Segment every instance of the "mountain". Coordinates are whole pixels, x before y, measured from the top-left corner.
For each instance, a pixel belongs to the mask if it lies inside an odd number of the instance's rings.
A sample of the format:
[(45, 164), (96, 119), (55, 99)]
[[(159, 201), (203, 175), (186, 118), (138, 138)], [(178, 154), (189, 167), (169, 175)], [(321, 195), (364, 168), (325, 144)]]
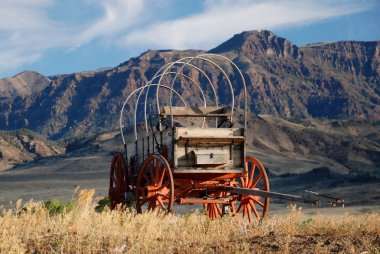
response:
[[(320, 43), (298, 47), (289, 41), (268, 31), (252, 31), (240, 33), (208, 52), (222, 54), (233, 60), (243, 70), (248, 86), (250, 112), (258, 114), (266, 114), (297, 119), (322, 118), (379, 121), (380, 116), (380, 42), (360, 42), (348, 41), (332, 43)], [(39, 74), (27, 72), (20, 74), (13, 78), (0, 80), (0, 87), (3, 91), (0, 98), (0, 129), (9, 130), (27, 127), (52, 139), (74, 136), (88, 136), (98, 132), (117, 128), (120, 109), (125, 98), (136, 88), (145, 84), (163, 64), (188, 56), (193, 56), (206, 52), (197, 50), (159, 50), (157, 51), (148, 51), (113, 68), (108, 69), (48, 77), (44, 77)], [(200, 102), (200, 98), (194, 96), (194, 92), (190, 86), (184, 85), (180, 92), (183, 96)], [(204, 65), (205, 70), (213, 81), (220, 79), (219, 72), (214, 68)], [(234, 86), (239, 93), (235, 98), (238, 102), (242, 92), (240, 82), (234, 82)], [(219, 87), (218, 93), (222, 103), (226, 95), (226, 90)], [(199, 75), (190, 73), (194, 80), (204, 84), (205, 80)], [(132, 106), (128, 112), (134, 111)], [(206, 94), (208, 100), (211, 94)]]
[(0, 131), (0, 171), (10, 168), (17, 164), (42, 158), (60, 154), (64, 153), (66, 151), (61, 146), (54, 142), (48, 140), (37, 133), (26, 129), (11, 131)]
[(0, 79), (0, 86), (1, 98), (22, 97), (20, 98), (32, 97), (40, 92), (49, 85), (50, 79), (36, 72), (30, 71), (25, 71), (13, 77), (9, 78)]

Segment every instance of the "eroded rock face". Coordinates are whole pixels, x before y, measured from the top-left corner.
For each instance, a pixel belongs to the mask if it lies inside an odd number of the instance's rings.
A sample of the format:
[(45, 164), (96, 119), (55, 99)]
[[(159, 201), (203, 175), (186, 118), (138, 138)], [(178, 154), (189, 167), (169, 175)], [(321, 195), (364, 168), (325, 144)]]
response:
[[(248, 86), (250, 110), (255, 113), (277, 115), (286, 117), (301, 118), (317, 117), (334, 118), (380, 120), (380, 42), (351, 42), (323, 43), (299, 47), (269, 31), (253, 31), (239, 34), (209, 52), (223, 54), (235, 62), (243, 70)], [(168, 50), (164, 51), (148, 51), (113, 68), (99, 71), (62, 75), (46, 78), (40, 75), (33, 74), (40, 78), (28, 78), (26, 82), (33, 92), (3, 93), (0, 99), (0, 129), (14, 129), (26, 127), (39, 132), (53, 139), (71, 135), (79, 136), (117, 128), (119, 112), (125, 98), (135, 89), (145, 84), (163, 64), (188, 56), (194, 56), (205, 52), (194, 50), (179, 51)], [(204, 65), (205, 70), (217, 87), (221, 105), (229, 102), (229, 90), (217, 81), (223, 79), (217, 70), (208, 65)], [(201, 96), (188, 83), (178, 88), (185, 99), (189, 99), (197, 103), (202, 103)], [(241, 81), (237, 80), (233, 85), (237, 93), (235, 97), (236, 101), (242, 101)], [(198, 73), (187, 72), (194, 80), (206, 86), (207, 80)], [(212, 92), (206, 91), (206, 98), (211, 102)], [(2, 79), (0, 85), (9, 82), (9, 79)], [(152, 99), (148, 107), (155, 106)], [(28, 75), (24, 73), (21, 77), (25, 80)], [(127, 107), (130, 113), (134, 108)], [(161, 96), (166, 95), (162, 91)]]
[(64, 153), (64, 149), (57, 144), (53, 142), (47, 140), (42, 137), (39, 137), (39, 135), (28, 130), (20, 130), (16, 131), (0, 131), (0, 171), (11, 167), (18, 163), (25, 162), (44, 157), (51, 156), (59, 154)]

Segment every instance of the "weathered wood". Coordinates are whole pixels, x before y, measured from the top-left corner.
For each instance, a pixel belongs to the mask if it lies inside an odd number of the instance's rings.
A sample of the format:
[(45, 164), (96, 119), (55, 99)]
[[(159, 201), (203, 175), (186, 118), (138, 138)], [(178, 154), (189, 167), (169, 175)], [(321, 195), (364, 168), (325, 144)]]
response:
[(305, 190), (302, 196), (297, 196), (293, 195), (274, 192), (260, 190), (258, 189), (253, 189), (233, 187), (225, 186), (227, 187), (221, 187), (220, 189), (231, 192), (233, 194), (251, 195), (256, 196), (271, 198), (290, 201), (305, 203), (311, 203), (319, 206), (322, 202), (327, 202), (334, 206), (338, 204), (344, 205), (344, 199), (329, 196), (320, 194), (315, 192)]
[(181, 136), (178, 138), (178, 142), (200, 143), (226, 143), (230, 144), (235, 143), (244, 143), (244, 137), (240, 136), (235, 136), (220, 138), (222, 137), (211, 137), (213, 136), (205, 137), (195, 137)]
[(170, 110), (170, 106), (163, 106), (161, 111), (161, 115), (163, 118), (167, 118), (167, 117), (172, 115), (176, 117), (230, 117), (232, 112), (230, 107), (218, 107), (220, 108), (214, 107), (172, 107), (172, 110)]
[[(220, 168), (244, 168), (244, 144), (243, 129), (237, 128), (200, 128), (176, 127), (174, 130), (174, 138), (175, 142), (173, 163), (175, 168), (190, 168), (202, 165), (206, 167)], [(211, 153), (216, 154), (224, 154), (222, 155), (218, 155), (213, 158), (209, 158)], [(197, 157), (196, 154), (200, 154)]]
[(239, 128), (207, 128), (187, 127), (176, 127), (174, 131), (175, 137), (176, 140), (180, 137), (212, 137), (216, 138), (218, 137), (223, 138), (232, 137), (236, 136), (241, 137), (243, 136), (243, 129)]
[(311, 200), (317, 202), (329, 202), (332, 206), (336, 206), (338, 204), (344, 206), (344, 200), (341, 198), (334, 197), (327, 195), (321, 194), (319, 193), (306, 190), (305, 190), (303, 194), (302, 193), (302, 198), (306, 200)]
[(228, 155), (227, 151), (219, 150), (214, 150), (216, 149), (212, 150), (194, 150), (191, 152), (195, 154), (193, 155), (194, 159), (194, 164), (197, 165), (218, 165), (227, 164), (228, 160)]
[(243, 168), (220, 168), (200, 167), (189, 167), (187, 168), (180, 167), (176, 168), (173, 168), (173, 173), (177, 173), (180, 174), (185, 173), (185, 174), (189, 173), (189, 174), (216, 173), (223, 173), (227, 174), (231, 173), (236, 174), (240, 174), (244, 173), (245, 169)]

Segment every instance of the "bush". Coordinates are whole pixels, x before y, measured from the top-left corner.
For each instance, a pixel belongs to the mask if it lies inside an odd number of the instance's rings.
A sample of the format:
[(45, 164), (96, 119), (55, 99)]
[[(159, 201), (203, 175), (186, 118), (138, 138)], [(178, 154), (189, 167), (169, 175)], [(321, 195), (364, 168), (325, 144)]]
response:
[(69, 212), (73, 210), (74, 208), (74, 203), (70, 202), (63, 204), (57, 199), (52, 199), (54, 200), (45, 201), (44, 204), (45, 208), (48, 210), (50, 215), (53, 215), (60, 214), (64, 212)]
[(102, 213), (105, 208), (106, 207), (110, 208), (110, 201), (108, 197), (104, 197), (104, 198), (99, 200), (96, 207), (95, 206), (95, 211), (100, 213), (101, 211)]

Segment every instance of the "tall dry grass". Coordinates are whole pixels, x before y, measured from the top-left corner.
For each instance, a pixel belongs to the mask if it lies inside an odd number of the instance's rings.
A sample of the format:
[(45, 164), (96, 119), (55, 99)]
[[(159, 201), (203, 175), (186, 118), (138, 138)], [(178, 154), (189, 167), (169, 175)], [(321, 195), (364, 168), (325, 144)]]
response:
[(93, 198), (94, 190), (84, 190), (78, 194), (74, 210), (51, 216), (42, 203), (30, 202), (23, 207), (20, 200), (13, 209), (1, 209), (0, 220), (0, 253), (193, 253), (268, 253), (272, 252), (287, 253), (327, 253), (331, 252), (352, 253), (380, 253), (380, 214), (357, 216), (345, 215), (342, 220), (337, 221), (324, 217), (319, 216), (305, 221), (301, 219), (301, 211), (293, 207), (287, 216), (281, 217), (271, 217), (260, 223), (249, 224), (239, 219), (228, 217), (212, 221), (199, 212), (190, 213), (185, 215), (144, 213), (139, 215), (121, 210), (107, 210), (101, 213), (95, 212)]

